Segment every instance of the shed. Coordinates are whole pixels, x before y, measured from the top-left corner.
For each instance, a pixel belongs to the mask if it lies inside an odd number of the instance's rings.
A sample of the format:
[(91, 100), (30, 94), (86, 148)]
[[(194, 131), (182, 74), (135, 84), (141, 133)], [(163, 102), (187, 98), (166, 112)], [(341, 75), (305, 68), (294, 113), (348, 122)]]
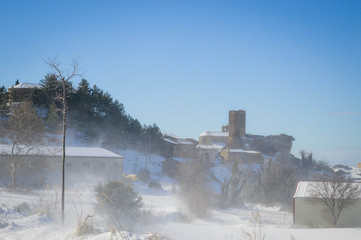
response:
[[(293, 200), (293, 223), (298, 226), (319, 227), (332, 227), (332, 221), (328, 210), (325, 205), (321, 202), (321, 198), (316, 198), (311, 195), (312, 188), (317, 187), (322, 182), (310, 181), (300, 181), (297, 186)], [(340, 215), (337, 225), (337, 227), (361, 227), (361, 196), (354, 199), (354, 203), (344, 208)], [(356, 184), (361, 186), (361, 182), (352, 182), (352, 184)], [(337, 198), (334, 199), (337, 201)]]
[[(90, 176), (102, 177), (107, 180), (121, 180), (123, 173), (123, 157), (117, 154), (103, 148), (91, 147), (72, 147), (68, 146), (66, 149), (66, 173), (68, 177), (85, 175)], [(57, 169), (60, 169), (62, 164), (62, 147), (46, 146), (27, 147), (23, 146), (16, 152), (16, 156), (20, 158), (24, 158), (28, 164), (27, 167), (22, 168), (18, 175), (30, 176), (39, 175), (48, 175), (47, 173), (53, 170), (60, 173)], [(11, 145), (0, 144), (0, 162), (1, 166), (6, 166), (10, 163), (11, 149)], [(5, 167), (1, 172), (2, 176), (6, 177), (8, 174)], [(44, 176), (38, 176), (39, 178)]]

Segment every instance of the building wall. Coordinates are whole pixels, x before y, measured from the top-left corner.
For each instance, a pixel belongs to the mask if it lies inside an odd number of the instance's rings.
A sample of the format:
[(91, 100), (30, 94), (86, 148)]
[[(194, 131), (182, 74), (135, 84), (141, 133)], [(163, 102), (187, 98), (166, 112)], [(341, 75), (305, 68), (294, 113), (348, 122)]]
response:
[(121, 180), (123, 175), (123, 158), (106, 158), (84, 157), (69, 157), (66, 161), (66, 167), (68, 174), (79, 175), (93, 175), (99, 177), (103, 177), (105, 180), (110, 181)]
[(178, 144), (173, 146), (173, 157), (176, 158), (192, 159), (196, 159), (197, 155), (197, 150), (195, 145), (182, 144)]
[[(294, 198), (294, 225), (313, 227), (332, 227), (332, 222), (329, 213), (324, 205), (318, 200), (314, 201), (309, 198)], [(354, 205), (349, 206), (343, 210), (341, 214), (338, 222), (337, 227), (361, 227), (361, 199), (357, 199)]]
[[(78, 157), (66, 157), (66, 178), (73, 180), (78, 179), (86, 175), (91, 176), (102, 177), (106, 180), (114, 181), (115, 180), (121, 180), (123, 173), (123, 157), (117, 158), (108, 158)], [(23, 178), (28, 180), (29, 185), (38, 184), (56, 179), (59, 179), (61, 172), (62, 160), (62, 156), (34, 156), (30, 155), (25, 158), (26, 164), (20, 168), (17, 174), (17, 179), (20, 183), (23, 182)], [(1, 172), (0, 179), (3, 181), (11, 181), (10, 166), (10, 155), (0, 155), (0, 162)]]
[(197, 160), (204, 161), (202, 160), (207, 161), (212, 164), (216, 162), (217, 157), (219, 156), (219, 151), (216, 149), (206, 149), (200, 148), (202, 149), (197, 149)]
[(236, 161), (241, 164), (264, 164), (264, 159), (261, 153), (257, 153), (241, 152), (232, 152), (228, 150), (230, 149), (224, 149), (223, 151), (222, 149), (221, 155), (224, 159), (230, 162), (232, 162)]
[(228, 136), (215, 136), (207, 135), (205, 136), (200, 136), (199, 139), (199, 145), (211, 145), (213, 143), (223, 143), (225, 144), (227, 142)]

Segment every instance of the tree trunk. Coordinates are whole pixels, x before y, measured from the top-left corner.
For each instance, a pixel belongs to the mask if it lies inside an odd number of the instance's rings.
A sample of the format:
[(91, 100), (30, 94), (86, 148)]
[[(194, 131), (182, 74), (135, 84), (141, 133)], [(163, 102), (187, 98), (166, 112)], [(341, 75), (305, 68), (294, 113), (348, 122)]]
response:
[(16, 183), (16, 165), (14, 157), (14, 152), (15, 144), (12, 145), (11, 156), (11, 179), (12, 187), (15, 187)]
[(65, 192), (65, 161), (66, 155), (65, 151), (66, 135), (66, 92), (65, 81), (64, 78), (62, 82), (63, 84), (63, 130), (62, 149), (62, 224), (64, 227), (64, 210)]

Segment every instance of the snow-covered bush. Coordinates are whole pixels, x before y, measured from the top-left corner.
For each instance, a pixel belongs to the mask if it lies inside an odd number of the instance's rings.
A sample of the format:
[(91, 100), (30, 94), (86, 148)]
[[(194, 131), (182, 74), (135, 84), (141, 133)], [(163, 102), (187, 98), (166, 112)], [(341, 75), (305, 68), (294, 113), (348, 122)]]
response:
[(95, 206), (95, 211), (100, 214), (107, 216), (115, 229), (120, 230), (130, 227), (138, 220), (141, 215), (141, 210), (144, 204), (141, 197), (138, 193), (134, 191), (133, 187), (120, 182), (114, 181), (106, 184), (99, 184), (95, 188), (96, 198), (97, 202)]

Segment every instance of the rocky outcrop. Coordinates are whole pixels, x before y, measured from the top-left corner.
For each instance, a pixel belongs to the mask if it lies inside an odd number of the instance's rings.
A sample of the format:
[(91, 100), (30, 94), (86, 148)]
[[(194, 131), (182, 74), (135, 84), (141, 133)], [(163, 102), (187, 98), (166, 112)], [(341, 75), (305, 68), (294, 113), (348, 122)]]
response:
[(260, 151), (264, 156), (274, 157), (281, 160), (287, 160), (292, 155), (290, 154), (292, 147), (292, 142), (295, 140), (292, 136), (284, 134), (276, 135), (263, 136), (259, 135), (245, 134), (247, 135), (241, 139), (244, 141), (244, 145), (247, 150)]

